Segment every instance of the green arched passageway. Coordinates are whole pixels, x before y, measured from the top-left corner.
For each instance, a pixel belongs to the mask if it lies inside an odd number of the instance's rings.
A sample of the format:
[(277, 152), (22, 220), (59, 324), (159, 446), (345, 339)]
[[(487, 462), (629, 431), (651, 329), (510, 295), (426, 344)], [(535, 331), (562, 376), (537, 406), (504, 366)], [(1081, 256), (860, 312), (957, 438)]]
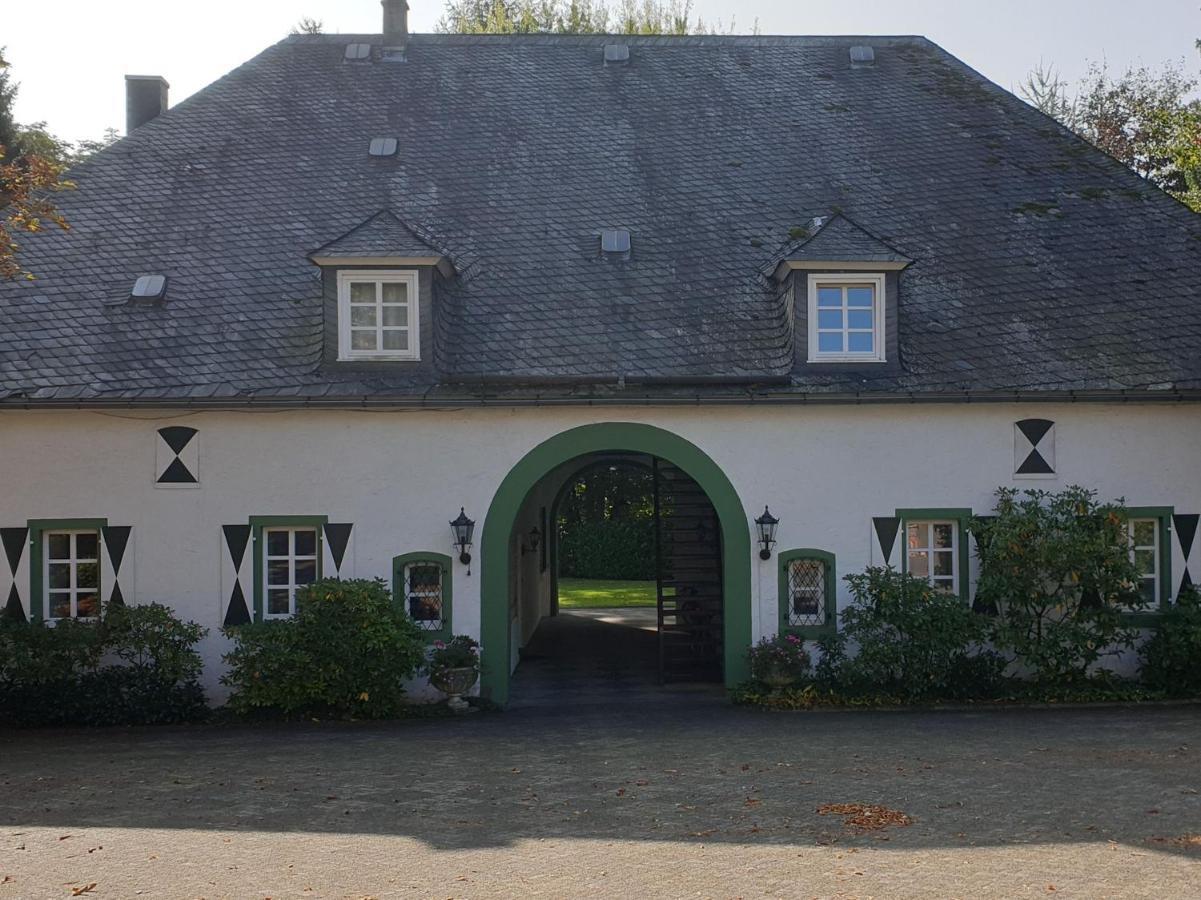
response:
[(722, 533), (724, 611), (724, 675), (727, 686), (735, 685), (747, 676), (745, 653), (751, 639), (751, 541), (749, 521), (740, 500), (730, 481), (712, 459), (692, 443), (672, 433), (650, 425), (631, 423), (600, 423), (576, 427), (552, 437), (532, 449), (510, 470), (498, 489), (487, 512), (481, 542), (481, 584), (482, 690), (485, 696), (502, 705), (508, 701), (510, 676), (509, 565), (510, 534), (526, 497), (539, 481), (560, 465), (590, 453), (607, 452), (639, 453), (662, 458), (683, 470), (701, 486), (717, 511)]

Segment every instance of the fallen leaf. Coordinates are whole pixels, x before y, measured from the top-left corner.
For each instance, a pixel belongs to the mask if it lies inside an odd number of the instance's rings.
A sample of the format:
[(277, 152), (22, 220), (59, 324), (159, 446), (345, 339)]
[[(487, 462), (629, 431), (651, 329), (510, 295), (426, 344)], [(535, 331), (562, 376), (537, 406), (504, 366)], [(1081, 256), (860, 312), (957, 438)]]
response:
[(902, 812), (882, 806), (851, 803), (845, 804), (825, 804), (817, 809), (818, 814), (823, 816), (832, 814), (843, 816), (843, 825), (860, 833), (880, 830), (889, 826), (909, 826), (913, 820)]
[(93, 891), (97, 886), (97, 882), (93, 882), (86, 885), (74, 888), (72, 888), (72, 896), (79, 896)]

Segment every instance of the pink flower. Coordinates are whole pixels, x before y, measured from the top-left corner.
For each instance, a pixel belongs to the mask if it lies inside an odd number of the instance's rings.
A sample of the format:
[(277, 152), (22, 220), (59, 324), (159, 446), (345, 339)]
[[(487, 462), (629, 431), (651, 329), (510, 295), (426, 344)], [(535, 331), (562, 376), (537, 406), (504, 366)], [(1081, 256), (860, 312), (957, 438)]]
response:
[(446, 649), (446, 644), (440, 640), (436, 640), (433, 644), (434, 648), (440, 650)]

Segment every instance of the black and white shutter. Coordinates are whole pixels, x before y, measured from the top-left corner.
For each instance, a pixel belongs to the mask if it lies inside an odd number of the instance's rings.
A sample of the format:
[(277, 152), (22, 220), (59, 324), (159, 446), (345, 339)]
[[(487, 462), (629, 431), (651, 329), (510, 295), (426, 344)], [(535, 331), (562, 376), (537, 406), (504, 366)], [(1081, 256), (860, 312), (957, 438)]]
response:
[(252, 621), (253, 575), (253, 549), (251, 545), (251, 525), (223, 525), (221, 533), (222, 565), (222, 578), (223, 626), (245, 625)]
[(1190, 561), (1198, 561), (1198, 576), (1201, 578), (1201, 530), (1198, 526), (1201, 521), (1201, 514), (1175, 514), (1172, 518), (1173, 531), (1176, 538), (1175, 542), (1179, 552), (1179, 566), (1180, 576), (1178, 592), (1196, 584), (1190, 566)]
[(30, 557), (27, 527), (0, 528), (0, 616), (10, 621), (27, 621), (29, 613)]
[(156, 447), (156, 469), (155, 486), (168, 488), (199, 487), (199, 439), (197, 429), (184, 426), (169, 426), (157, 430)]
[(133, 530), (131, 526), (104, 526), (101, 530), (100, 577), (102, 592), (102, 602), (106, 604), (125, 605), (133, 602), (134, 579), (133, 566)]
[(348, 523), (325, 523), (323, 530), (323, 542), (322, 576), (329, 578), (352, 578), (354, 571), (353, 539), (353, 525)]
[(872, 519), (872, 533), (871, 537), (872, 545), (871, 560), (873, 565), (890, 566), (901, 569), (901, 559), (900, 546), (904, 540), (899, 540), (902, 523), (901, 519), (897, 517), (877, 517)]
[(1044, 419), (1025, 419), (1015, 422), (1014, 430), (1015, 452), (1015, 475), (1030, 478), (1055, 476), (1055, 422)]

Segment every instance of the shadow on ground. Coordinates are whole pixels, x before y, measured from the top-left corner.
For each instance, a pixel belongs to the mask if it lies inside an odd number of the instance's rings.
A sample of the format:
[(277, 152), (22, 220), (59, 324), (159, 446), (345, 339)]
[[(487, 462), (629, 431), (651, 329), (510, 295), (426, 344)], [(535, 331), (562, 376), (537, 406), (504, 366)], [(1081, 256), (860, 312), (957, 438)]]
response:
[[(768, 713), (733, 707), (712, 687), (658, 689), (642, 655), (631, 667), (564, 661), (575, 645), (567, 637), (534, 654), (517, 678), (512, 709), (454, 719), (371, 724), (10, 732), (0, 738), (0, 826), (6, 830), (43, 826), (401, 835), (436, 849), (505, 847), (524, 840), (579, 839), (809, 846), (835, 844), (897, 850), (1114, 842), (1162, 852), (1193, 854), (1197, 848), (1172, 840), (1201, 831), (1201, 716), (1197, 707), (957, 712)], [(915, 824), (859, 836), (816, 808), (829, 803), (877, 803), (911, 815)], [(616, 644), (644, 641), (644, 633), (608, 635)]]

